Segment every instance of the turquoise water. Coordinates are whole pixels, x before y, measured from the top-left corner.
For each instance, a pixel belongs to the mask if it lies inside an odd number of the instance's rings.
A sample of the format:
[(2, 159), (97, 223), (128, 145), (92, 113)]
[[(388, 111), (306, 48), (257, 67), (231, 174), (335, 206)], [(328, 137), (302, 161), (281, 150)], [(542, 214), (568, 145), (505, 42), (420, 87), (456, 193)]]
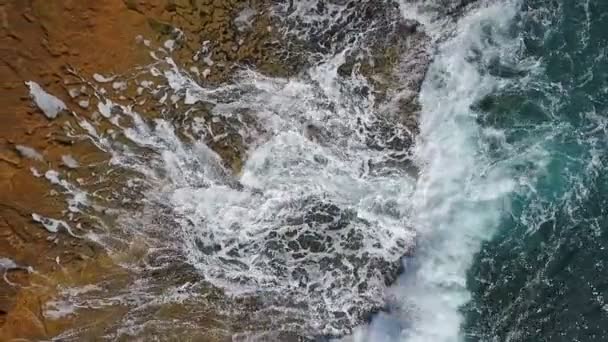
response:
[(488, 144), (487, 153), (499, 164), (503, 164), (519, 181), (520, 186), (509, 198), (509, 205), (494, 237), (484, 243), (468, 273), (467, 284), (473, 298), (462, 310), (467, 320), (463, 329), (469, 341), (591, 341), (608, 340), (608, 281), (606, 270), (608, 259), (608, 178), (605, 172), (607, 159), (608, 87), (608, 2), (600, 0), (574, 1), (521, 1), (512, 26), (512, 35), (519, 40), (521, 46), (506, 65), (498, 58), (486, 67), (489, 72), (509, 80), (508, 85), (478, 101), (474, 107), (480, 126), (494, 128), (502, 132), (500, 141)]

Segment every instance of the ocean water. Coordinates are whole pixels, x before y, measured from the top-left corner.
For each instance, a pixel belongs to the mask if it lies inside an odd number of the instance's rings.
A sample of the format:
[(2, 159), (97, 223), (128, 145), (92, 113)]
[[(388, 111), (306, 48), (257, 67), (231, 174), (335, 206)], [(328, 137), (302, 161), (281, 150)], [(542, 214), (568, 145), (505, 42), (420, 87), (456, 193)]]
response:
[(608, 313), (605, 298), (608, 284), (605, 279), (607, 217), (606, 212), (608, 180), (605, 175), (607, 156), (606, 106), (608, 61), (606, 54), (608, 35), (606, 31), (608, 3), (601, 1), (524, 1), (519, 4), (519, 13), (514, 28), (521, 40), (518, 60), (534, 60), (537, 64), (535, 72), (525, 71), (516, 64), (507, 69), (506, 76), (515, 80), (513, 85), (492, 93), (491, 97), (479, 103), (478, 123), (483, 127), (491, 127), (502, 131), (503, 146), (489, 150), (499, 163), (511, 158), (511, 172), (526, 181), (524, 185), (509, 197), (510, 208), (494, 237), (483, 244), (468, 275), (468, 283), (473, 299), (462, 309), (467, 318), (463, 329), (470, 341), (600, 341), (608, 338)]
[[(338, 338), (348, 341), (595, 341), (608, 339), (608, 305), (604, 298), (608, 284), (604, 279), (606, 256), (604, 233), (607, 180), (603, 173), (607, 147), (605, 101), (608, 90), (608, 4), (600, 0), (406, 1), (308, 1), (278, 2), (274, 10), (285, 36), (307, 42), (307, 69), (289, 78), (272, 78), (250, 69), (242, 69), (231, 82), (214, 88), (199, 83), (167, 53), (144, 72), (159, 84), (140, 83), (143, 92), (162, 98), (160, 115), (153, 119), (108, 93), (97, 92), (99, 119), (112, 123), (113, 131), (100, 131), (98, 122), (82, 118), (72, 134), (88, 139), (112, 156), (109, 165), (114, 172), (129, 172), (131, 178), (114, 195), (124, 205), (110, 210), (97, 202), (85, 184), (71, 184), (57, 171), (45, 170), (47, 178), (71, 194), (70, 211), (87, 215), (112, 214), (113, 228), (86, 232), (86, 236), (112, 250), (136, 236), (166, 256), (155, 268), (171, 268), (172, 259), (190, 264), (203, 279), (232, 298), (256, 300), (256, 307), (217, 307), (224, 315), (247, 309), (248, 327), (234, 336), (240, 340), (279, 341), (290, 335), (312, 340)], [(407, 46), (393, 74), (392, 88), (382, 96), (356, 66), (344, 71), (344, 66), (394, 44)], [(228, 134), (213, 132), (213, 122), (229, 122), (231, 129), (244, 139), (247, 159), (240, 173), (232, 173), (201, 138), (225, 139)], [(418, 126), (403, 122), (399, 102), (419, 92)], [(107, 336), (138, 337), (143, 319), (134, 308), (132, 317)], [(135, 288), (111, 299), (108, 304), (146, 302), (146, 288)], [(211, 118), (195, 117), (203, 103)], [(135, 211), (127, 207), (132, 201), (142, 205)], [(174, 301), (181, 302), (187, 295), (181, 291)], [(95, 298), (96, 306), (105, 305), (103, 299)]]
[(607, 3), (600, 1), (524, 1), (485, 2), (460, 20), (452, 37), (441, 43), (422, 89), (422, 132), (416, 149), (418, 158), (427, 168), (417, 186), (424, 185), (418, 227), (429, 224), (430, 239), (425, 240), (416, 256), (405, 261), (417, 270), (413, 273), (406, 273), (395, 287), (396, 307), (393, 314), (379, 315), (368, 331), (360, 335), (362, 340), (429, 341), (600, 341), (608, 338), (607, 284), (605, 279), (606, 247), (606, 152), (607, 32)]

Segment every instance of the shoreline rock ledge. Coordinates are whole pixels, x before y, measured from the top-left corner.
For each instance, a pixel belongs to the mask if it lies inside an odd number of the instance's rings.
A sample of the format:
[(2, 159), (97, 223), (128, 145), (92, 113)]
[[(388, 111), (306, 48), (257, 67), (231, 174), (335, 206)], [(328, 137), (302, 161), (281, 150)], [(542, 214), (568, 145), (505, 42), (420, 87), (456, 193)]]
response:
[[(202, 140), (218, 158), (217, 172), (231, 181), (229, 189), (243, 190), (238, 180), (251, 147), (270, 136), (252, 110), (242, 110), (226, 119), (214, 115), (212, 102), (188, 101), (184, 95), (171, 93), (170, 83), (157, 81), (174, 67), (188, 75), (193, 82), (215, 90), (233, 81), (238, 73), (251, 69), (265, 76), (285, 79), (302, 77), (325, 56), (344, 51), (343, 64), (336, 70), (340, 78), (363, 77), (369, 86), (353, 88), (353, 96), (374, 98), (374, 120), (358, 123), (357, 130), (369, 150), (386, 152), (387, 159), (365, 162), (361, 169), (371, 174), (393, 167), (416, 178), (417, 170), (410, 156), (418, 129), (418, 93), (431, 59), (431, 40), (415, 21), (402, 19), (398, 4), (378, 1), (316, 1), (314, 7), (302, 8), (295, 1), (137, 0), (69, 1), (29, 0), (0, 3), (1, 86), (0, 165), (0, 307), (0, 340), (43, 339), (87, 340), (103, 336), (126, 337), (164, 336), (170, 339), (225, 341), (259, 328), (276, 329), (275, 323), (265, 306), (289, 300), (279, 295), (273, 299), (248, 296), (237, 298), (208, 283), (183, 252), (166, 246), (166, 232), (153, 230), (150, 236), (116, 228), (122, 223), (116, 212), (131, 211), (134, 217), (150, 213), (149, 226), (176, 226), (176, 214), (161, 206), (147, 206), (145, 182), (135, 171), (114, 167), (112, 151), (89, 136), (99, 133), (121, 143), (125, 138), (117, 128), (134, 124), (123, 114), (132, 108), (153, 125), (161, 117), (176, 125), (176, 136), (192, 144)], [(403, 271), (399, 257), (413, 252), (407, 241), (395, 241), (401, 255), (388, 261), (363, 251), (362, 229), (373, 225), (350, 210), (323, 198), (311, 196), (302, 200), (304, 211), (284, 221), (292, 230), (276, 233), (261, 242), (269, 255), (289, 254), (295, 261), (304, 250), (314, 255), (323, 272), (340, 272), (349, 267), (366, 269), (386, 287)], [(311, 334), (297, 330), (306, 325), (292, 318), (277, 321), (290, 327), (269, 339), (306, 340)], [(335, 137), (319, 122), (301, 122), (307, 138), (321, 145)], [(370, 298), (371, 304), (352, 314), (359, 324), (381, 308), (380, 298)], [(340, 335), (352, 328), (353, 321), (340, 312), (318, 312), (339, 321)], [(293, 274), (284, 273), (277, 261), (277, 279), (308, 280), (304, 268), (294, 268)], [(323, 258), (323, 253), (332, 250), (338, 236), (347, 255)], [(124, 144), (145, 159), (156, 153), (150, 148)], [(196, 241), (202, 252), (212, 253), (223, 247)], [(352, 291), (364, 293), (369, 283), (356, 281)], [(469, 1), (462, 0), (452, 11), (460, 11)], [(191, 129), (203, 121), (206, 132)], [(320, 154), (314, 158), (321, 165), (328, 161)], [(241, 93), (227, 94), (237, 99)]]

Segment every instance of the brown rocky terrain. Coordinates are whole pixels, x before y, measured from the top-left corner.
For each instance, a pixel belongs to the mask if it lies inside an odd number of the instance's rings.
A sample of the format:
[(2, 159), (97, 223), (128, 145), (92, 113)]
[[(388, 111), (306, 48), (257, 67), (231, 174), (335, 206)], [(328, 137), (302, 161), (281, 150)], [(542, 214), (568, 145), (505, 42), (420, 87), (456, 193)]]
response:
[[(32, 218), (33, 212), (45, 217), (64, 218), (69, 214), (65, 197), (59, 188), (32, 170), (62, 170), (73, 180), (90, 177), (97, 169), (106, 167), (109, 156), (89, 141), (77, 139), (69, 133), (77, 115), (95, 121), (95, 111), (90, 109), (98, 101), (89, 82), (103, 75), (135, 80), (138, 68), (156, 62), (151, 52), (169, 54), (201, 84), (216, 85), (226, 81), (240, 68), (251, 66), (263, 73), (274, 76), (289, 76), (304, 66), (297, 53), (285, 55), (280, 35), (267, 11), (269, 4), (264, 0), (239, 1), (235, 0), (0, 0), (0, 114), (2, 121), (0, 128), (0, 271), (5, 276), (0, 282), (0, 340), (46, 339), (58, 336), (75, 340), (94, 340), (105, 334), (114, 333), (122, 321), (132, 319), (143, 327), (136, 335), (140, 337), (162, 335), (175, 340), (226, 340), (236, 332), (248, 330), (246, 312), (229, 320), (213, 309), (215, 304), (222, 301), (220, 290), (199, 284), (191, 290), (205, 295), (186, 303), (160, 303), (139, 310), (137, 320), (130, 316), (130, 306), (122, 302), (80, 308), (78, 314), (48, 315), (48, 307), (58, 308), (60, 294), (69, 288), (90, 288), (90, 302), (95, 303), (98, 284), (103, 284), (104, 297), (119, 296), (128, 291), (138, 277), (149, 276), (161, 279), (140, 298), (142, 302), (186, 283), (200, 283), (200, 276), (184, 263), (177, 262), (169, 274), (147, 270), (140, 275), (120, 265), (127, 263), (150, 262), (146, 243), (137, 239), (118, 246), (111, 252), (92, 241), (72, 236), (64, 231), (50, 232)], [(390, 41), (378, 47), (379, 53), (368, 63), (350, 58), (340, 72), (349, 75), (356, 66), (380, 89), (387, 89), (399, 81), (388, 77), (404, 50), (424, 56), (424, 52), (410, 48), (426, 38), (408, 25), (392, 28), (390, 32), (411, 34), (413, 38), (398, 45)], [(227, 124), (213, 121), (212, 130), (226, 137), (220, 141), (203, 137), (208, 146), (219, 154), (228, 170), (238, 174), (246, 157), (245, 138)], [(68, 105), (73, 114), (65, 111), (54, 119), (48, 119), (30, 98), (26, 81), (33, 81)], [(403, 100), (406, 114), (402, 118), (409, 127), (415, 126), (416, 101), (410, 97)], [(137, 103), (137, 110), (151, 118), (161, 114), (154, 101)], [(82, 225), (81, 234), (94, 224), (87, 218), (76, 215), (70, 222)], [(129, 84), (123, 92), (129, 96), (125, 103), (138, 97), (136, 86)], [(194, 112), (207, 120), (211, 114), (202, 103)], [(64, 158), (71, 155), (83, 168), (71, 168)], [(152, 323), (160, 320), (186, 323), (165, 327)], [(396, 147), (387, 147), (400, 152), (412, 142), (398, 142)], [(119, 191), (120, 181), (116, 182), (103, 192)], [(269, 317), (256, 317), (255, 324), (262, 327)], [(244, 300), (240, 307), (256, 307), (257, 303)], [(254, 116), (244, 112), (244, 117), (255, 127)], [(298, 41), (290, 41), (290, 51), (297, 52)], [(383, 125), (375, 128), (381, 135), (386, 129)], [(206, 55), (200, 51), (214, 51)]]
[[(50, 121), (30, 100), (24, 81), (34, 81), (72, 107), (78, 107), (69, 92), (69, 86), (78, 81), (69, 74), (76, 70), (80, 76), (90, 80), (97, 71), (109, 75), (119, 75), (151, 62), (149, 46), (160, 46), (177, 34), (174, 26), (183, 30), (176, 55), (186, 67), (205, 40), (217, 45), (210, 70), (201, 76), (207, 82), (219, 82), (229, 76), (236, 64), (253, 64), (270, 73), (283, 74), (289, 71), (274, 61), (271, 53), (262, 53), (265, 47), (273, 45), (271, 22), (263, 15), (253, 24), (244, 21), (245, 28), (236, 28), (232, 22), (244, 6), (262, 10), (264, 4), (254, 1), (249, 3), (234, 1), (134, 0), (79, 1), (75, 0), (1, 0), (0, 5), (1, 86), (0, 111), (2, 122), (0, 129), (0, 257), (0, 272), (4, 273), (4, 280), (0, 281), (0, 340), (50, 338), (76, 326), (86, 326), (90, 337), (94, 336), (124, 317), (127, 308), (118, 306), (55, 319), (45, 316), (44, 309), (63, 288), (89, 285), (111, 280), (111, 288), (117, 291), (131, 280), (131, 274), (117, 264), (116, 256), (110, 257), (105, 250), (94, 243), (62, 233), (53, 234), (32, 219), (32, 212), (48, 217), (62, 217), (66, 209), (64, 199), (44, 177), (36, 177), (29, 168), (68, 169), (61, 156), (72, 155), (83, 165), (91, 165), (105, 161), (108, 157), (91, 144), (77, 143), (66, 135), (64, 127), (72, 118), (66, 113)], [(227, 164), (239, 170), (241, 157), (238, 142), (230, 141), (212, 146), (226, 158)], [(192, 316), (191, 312), (182, 308), (160, 307), (151, 316)], [(136, 259), (143, 251), (134, 244), (118, 258)], [(33, 147), (40, 155), (32, 159), (19, 152), (19, 146)], [(210, 324), (209, 314), (203, 313), (204, 319), (194, 318), (202, 326)], [(182, 328), (180, 332), (194, 339), (201, 334), (199, 330), (187, 332)], [(207, 334), (206, 340), (221, 339), (221, 334), (213, 338)], [(80, 115), (90, 115), (84, 109)], [(81, 171), (73, 170), (74, 177)]]
[[(2, 256), (10, 258), (21, 267), (4, 269), (7, 280), (0, 284), (0, 339), (5, 340), (20, 338), (46, 338), (56, 335), (68, 326), (62, 322), (50, 322), (43, 314), (43, 306), (56, 292), (58, 287), (96, 282), (105, 276), (124, 273), (94, 244), (62, 236), (50, 242), (51, 234), (33, 220), (31, 214), (35, 212), (47, 216), (60, 216), (65, 203), (50, 194), (52, 189), (45, 180), (33, 176), (29, 168), (39, 163), (60, 166), (61, 155), (71, 148), (68, 141), (62, 140), (60, 122), (50, 121), (31, 104), (24, 81), (35, 80), (67, 101), (68, 97), (62, 82), (63, 67), (70, 64), (90, 73), (100, 68), (118, 73), (146, 59), (146, 52), (137, 50), (133, 43), (133, 32), (152, 33), (144, 17), (134, 12), (122, 10), (121, 0), (90, 3), (78, 1), (3, 1), (0, 5), (0, 15), (2, 22), (1, 44), (2, 48), (0, 74), (2, 81), (0, 101), (1, 114), (3, 123), (0, 128), (0, 181), (2, 190), (0, 194), (0, 249)], [(30, 146), (43, 154), (44, 161), (31, 160), (20, 155), (15, 148), (16, 145)], [(103, 158), (96, 149), (78, 146), (78, 156), (92, 162)]]

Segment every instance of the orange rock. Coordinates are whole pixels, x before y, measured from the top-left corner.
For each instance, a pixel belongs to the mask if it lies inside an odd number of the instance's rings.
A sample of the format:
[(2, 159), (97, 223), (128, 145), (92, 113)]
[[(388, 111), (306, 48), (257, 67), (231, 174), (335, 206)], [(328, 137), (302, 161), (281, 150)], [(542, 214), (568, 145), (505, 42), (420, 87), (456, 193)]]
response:
[(44, 299), (43, 297), (29, 291), (20, 291), (17, 297), (16, 302), (12, 310), (4, 315), (4, 323), (0, 328), (0, 340), (7, 341), (16, 338), (34, 338), (39, 339), (48, 337), (41, 306)]
[[(51, 195), (52, 190), (58, 191), (45, 180), (32, 175), (29, 167), (38, 167), (42, 170), (62, 168), (61, 156), (70, 153), (83, 165), (100, 163), (108, 158), (89, 142), (75, 142), (63, 132), (63, 124), (75, 120), (66, 114), (50, 121), (31, 103), (24, 81), (33, 80), (75, 110), (79, 108), (68, 93), (70, 86), (64, 82), (80, 82), (65, 71), (68, 65), (88, 79), (97, 71), (106, 75), (122, 74), (150, 61), (149, 50), (136, 43), (136, 37), (140, 35), (152, 40), (152, 46), (162, 46), (174, 24), (186, 32), (184, 48), (174, 53), (180, 63), (190, 62), (194, 52), (200, 48), (203, 39), (213, 41), (213, 59), (218, 62), (206, 82), (221, 82), (227, 77), (232, 63), (264, 63), (269, 71), (281, 70), (275, 59), (259, 59), (259, 46), (273, 37), (266, 29), (271, 23), (267, 17), (257, 19), (252, 32), (242, 35), (234, 30), (232, 23), (237, 1), (205, 0), (105, 0), (94, 1), (72, 0), (18, 0), (0, 2), (0, 86), (3, 90), (0, 99), (2, 122), (0, 129), (0, 257), (9, 257), (20, 265), (33, 267), (35, 274), (13, 269), (7, 276), (12, 285), (0, 280), (0, 341), (16, 338), (40, 339), (53, 337), (74, 326), (88, 325), (92, 339), (123, 317), (128, 309), (120, 306), (95, 310), (82, 309), (75, 316), (52, 320), (43, 316), (43, 307), (50, 299), (54, 299), (61, 287), (81, 286), (111, 279), (108, 291), (116, 293), (128, 284), (131, 275), (119, 266), (99, 247), (87, 241), (72, 239), (65, 234), (55, 238), (30, 218), (33, 212), (60, 219), (65, 209), (64, 198), (60, 195)], [(238, 135), (232, 134), (228, 143), (211, 144), (235, 171), (241, 168), (245, 152)], [(145, 262), (147, 247), (143, 241), (135, 241), (121, 253), (117, 253), (118, 261)], [(167, 304), (150, 313), (183, 320), (190, 319), (192, 309)], [(44, 162), (25, 158), (14, 152), (17, 144), (32, 147), (44, 156)], [(201, 326), (219, 324), (209, 320), (210, 315), (206, 311), (195, 320)], [(89, 171), (69, 170), (72, 177), (90, 177)], [(184, 333), (180, 327), (175, 327), (173, 334), (180, 338)], [(187, 333), (194, 337), (204, 334), (192, 328)], [(225, 336), (214, 338), (205, 335), (201, 340), (222, 340)], [(235, 40), (243, 38), (243, 46), (237, 46)], [(90, 115), (89, 111), (83, 110), (79, 114)]]
[[(135, 43), (136, 35), (152, 35), (145, 16), (140, 13), (128, 10), (122, 0), (87, 1), (73, 0), (57, 1), (34, 0), (1, 2), (0, 7), (0, 61), (0, 86), (3, 90), (0, 105), (3, 123), (0, 127), (0, 230), (0, 257), (8, 257), (21, 265), (33, 267), (41, 276), (35, 276), (36, 286), (26, 287), (33, 277), (22, 269), (8, 271), (6, 277), (11, 285), (0, 278), (0, 342), (16, 338), (38, 339), (51, 337), (71, 326), (71, 322), (53, 322), (50, 332), (42, 314), (43, 304), (55, 294), (59, 285), (64, 286), (94, 283), (106, 275), (125, 274), (105, 254), (99, 247), (91, 247), (85, 240), (73, 241), (66, 235), (53, 242), (45, 229), (31, 221), (31, 213), (35, 212), (53, 217), (61, 217), (65, 200), (49, 194), (52, 188), (46, 180), (34, 177), (30, 171), (30, 166), (40, 166), (43, 171), (47, 163), (56, 168), (61, 166), (61, 156), (68, 152), (79, 155), (82, 163), (97, 162), (106, 158), (91, 144), (68, 146), (55, 142), (55, 136), (62, 136), (61, 122), (70, 119), (66, 116), (49, 122), (30, 101), (24, 81), (33, 80), (43, 86), (46, 90), (67, 103), (71, 100), (64, 87), (64, 66), (70, 65), (86, 75), (102, 70), (108, 73), (122, 73), (148, 61), (148, 53)], [(31, 147), (44, 155), (43, 163), (19, 157), (14, 148), (17, 143)]]

